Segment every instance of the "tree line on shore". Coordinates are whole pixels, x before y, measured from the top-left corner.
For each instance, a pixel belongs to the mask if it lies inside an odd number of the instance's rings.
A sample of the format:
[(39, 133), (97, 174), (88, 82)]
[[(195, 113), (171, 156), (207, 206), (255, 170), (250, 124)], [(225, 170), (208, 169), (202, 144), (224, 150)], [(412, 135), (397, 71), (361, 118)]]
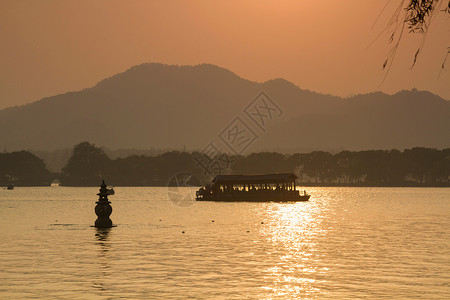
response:
[[(110, 159), (102, 149), (86, 141), (75, 146), (71, 157), (60, 173), (53, 173), (48, 171), (43, 161), (28, 151), (23, 151), (0, 154), (0, 185), (5, 186), (12, 180), (16, 186), (48, 186), (52, 180), (59, 179), (64, 186), (98, 186), (102, 179), (115, 186), (165, 186), (173, 184), (173, 179), (178, 173), (191, 174), (196, 180), (191, 183), (187, 182), (180, 184), (204, 184), (211, 180), (214, 175), (223, 174), (259, 174), (293, 172), (298, 176), (298, 183), (302, 185), (363, 186), (450, 186), (450, 147), (442, 150), (418, 147), (402, 151), (393, 150), (345, 151), (334, 154), (322, 151), (318, 151), (288, 155), (274, 152), (253, 153), (246, 156), (236, 155), (225, 156), (218, 160), (197, 152), (190, 153), (186, 152), (172, 151), (155, 156), (133, 155), (124, 158)], [(199, 158), (209, 163), (206, 167)]]

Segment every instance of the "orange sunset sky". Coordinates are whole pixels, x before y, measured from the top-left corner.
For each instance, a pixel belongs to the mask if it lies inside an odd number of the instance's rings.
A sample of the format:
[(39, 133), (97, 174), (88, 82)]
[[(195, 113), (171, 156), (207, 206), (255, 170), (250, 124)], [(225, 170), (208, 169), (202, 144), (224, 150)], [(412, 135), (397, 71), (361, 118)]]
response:
[[(438, 14), (432, 24), (423, 50), (415, 67), (410, 69), (421, 35), (406, 35), (402, 41), (396, 58), (385, 81), (382, 65), (391, 47), (388, 43), (389, 34), (383, 34), (375, 42), (370, 44), (384, 29), (400, 0), (391, 0), (375, 26), (373, 26), (388, 0), (310, 0), (206, 1), (105, 1), (82, 0), (72, 1), (48, 0), (34, 1), (0, 0), (0, 108), (32, 102), (44, 97), (93, 86), (102, 79), (123, 71), (132, 66), (146, 62), (157, 62), (182, 65), (188, 64), (211, 63), (226, 68), (247, 79), (260, 82), (279, 77), (289, 80), (303, 89), (343, 96), (380, 90), (389, 93), (414, 88), (431, 91), (450, 101), (450, 71), (439, 72), (450, 42), (449, 15)], [(446, 65), (450, 69), (450, 58)]]

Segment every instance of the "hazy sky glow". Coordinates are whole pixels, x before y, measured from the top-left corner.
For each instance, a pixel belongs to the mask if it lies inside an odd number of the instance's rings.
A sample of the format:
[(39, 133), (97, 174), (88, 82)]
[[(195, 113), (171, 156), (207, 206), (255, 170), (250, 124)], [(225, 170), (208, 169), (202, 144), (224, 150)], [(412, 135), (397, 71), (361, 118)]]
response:
[(383, 35), (369, 47), (371, 43), (384, 28), (400, 0), (392, 2), (373, 29), (373, 24), (388, 0), (331, 0), (309, 1), (305, 0), (203, 1), (80, 1), (30, 1), (2, 0), (0, 4), (0, 108), (32, 102), (44, 97), (92, 86), (102, 79), (144, 62), (158, 62), (178, 65), (208, 63), (224, 67), (249, 80), (264, 81), (281, 76), (304, 89), (343, 96), (380, 90), (390, 93), (413, 88), (428, 90), (450, 100), (450, 71), (438, 74), (450, 41), (449, 17), (442, 14), (435, 19), (427, 38), (427, 42), (414, 69), (410, 69), (416, 49), (421, 37), (409, 35), (403, 40), (396, 59), (384, 83), (382, 81), (385, 73), (380, 69), (390, 48), (387, 42), (389, 34)]

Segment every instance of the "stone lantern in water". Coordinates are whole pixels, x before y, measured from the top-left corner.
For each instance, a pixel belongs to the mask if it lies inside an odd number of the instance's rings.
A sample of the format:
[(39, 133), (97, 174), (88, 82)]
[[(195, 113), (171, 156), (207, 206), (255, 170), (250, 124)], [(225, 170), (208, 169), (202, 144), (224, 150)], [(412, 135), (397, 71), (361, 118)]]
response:
[(104, 180), (103, 180), (99, 191), (100, 191), (97, 195), (99, 196), (99, 200), (96, 203), (95, 212), (98, 218), (95, 222), (95, 227), (98, 228), (109, 228), (113, 227), (112, 222), (112, 220), (108, 217), (110, 216), (112, 212), (112, 208), (108, 199), (108, 190)]

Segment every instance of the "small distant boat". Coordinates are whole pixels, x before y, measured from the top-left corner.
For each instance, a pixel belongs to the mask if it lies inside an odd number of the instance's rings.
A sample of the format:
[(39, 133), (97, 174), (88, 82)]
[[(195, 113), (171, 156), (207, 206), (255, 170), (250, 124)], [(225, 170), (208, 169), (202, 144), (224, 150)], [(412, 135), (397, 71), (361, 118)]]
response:
[(295, 181), (298, 177), (292, 173), (280, 173), (276, 174), (254, 175), (218, 175), (212, 180), (212, 184), (209, 184), (199, 189), (196, 194), (196, 200), (199, 201), (238, 202), (287, 202), (308, 201), (311, 196), (304, 191), (301, 195), (297, 189)]
[(107, 194), (110, 195), (114, 195), (115, 193), (114, 188), (112, 187), (107, 187)]
[(61, 182), (57, 179), (56, 179), (52, 181), (50, 185), (52, 187), (57, 187), (61, 186)]
[(14, 184), (13, 183), (9, 183), (7, 187), (7, 190), (14, 190)]

